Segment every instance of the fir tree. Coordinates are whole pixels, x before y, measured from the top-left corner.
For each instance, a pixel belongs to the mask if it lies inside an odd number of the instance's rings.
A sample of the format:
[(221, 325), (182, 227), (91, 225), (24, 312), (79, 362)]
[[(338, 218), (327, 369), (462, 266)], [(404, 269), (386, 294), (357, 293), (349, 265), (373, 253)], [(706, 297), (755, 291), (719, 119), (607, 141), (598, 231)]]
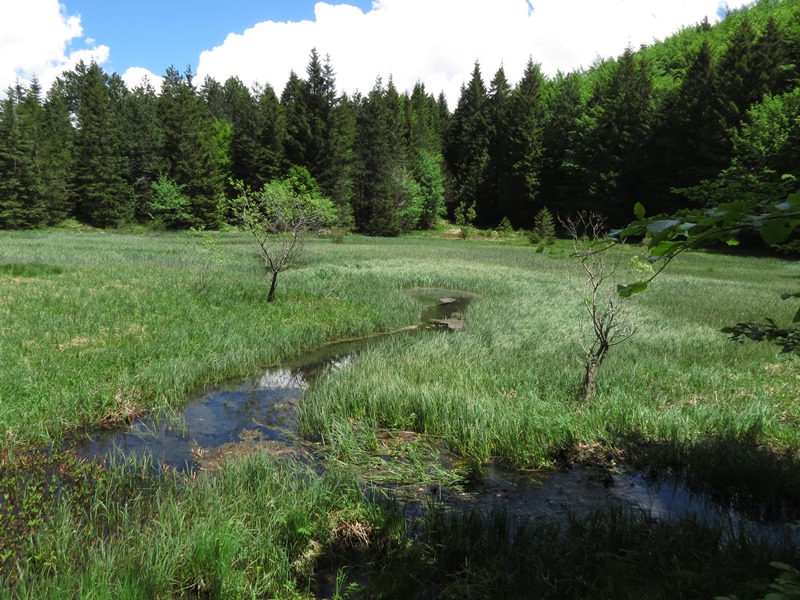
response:
[(76, 131), (74, 151), (73, 173), (71, 189), (79, 218), (89, 224), (99, 227), (117, 226), (132, 221), (134, 213), (133, 194), (128, 182), (129, 164), (122, 143), (123, 133), (120, 111), (119, 100), (112, 97), (111, 80), (95, 62), (87, 66), (80, 62), (75, 70), (66, 74), (65, 78), (76, 107)]
[(223, 217), (221, 199), (223, 190), (214, 138), (215, 132), (211, 114), (193, 85), (191, 71), (181, 75), (176, 69), (169, 67), (162, 84), (162, 92), (158, 101), (159, 116), (165, 139), (165, 158), (167, 165), (167, 177), (176, 184), (182, 186), (183, 194), (190, 199), (189, 213), (192, 217), (192, 225), (216, 228), (221, 224)]

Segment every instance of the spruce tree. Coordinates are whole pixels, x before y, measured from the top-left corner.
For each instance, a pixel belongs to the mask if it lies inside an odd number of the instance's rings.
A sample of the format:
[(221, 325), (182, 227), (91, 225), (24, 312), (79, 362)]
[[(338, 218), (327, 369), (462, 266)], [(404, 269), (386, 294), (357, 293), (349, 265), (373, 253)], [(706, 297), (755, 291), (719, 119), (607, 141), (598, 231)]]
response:
[(134, 214), (133, 193), (128, 183), (129, 165), (122, 142), (123, 135), (120, 100), (112, 94), (112, 81), (94, 61), (88, 67), (82, 62), (72, 71), (64, 75), (75, 107), (76, 129), (71, 189), (78, 216), (82, 221), (97, 227), (112, 227), (131, 222)]
[(469, 206), (477, 203), (489, 154), (488, 147), (488, 129), (487, 116), (484, 109), (488, 98), (486, 87), (481, 76), (480, 65), (476, 62), (468, 85), (462, 87), (458, 104), (450, 120), (444, 143), (444, 154), (447, 167), (452, 177), (454, 202)]
[(511, 120), (510, 99), (512, 90), (501, 65), (491, 82), (485, 107), (487, 151), (486, 163), (481, 178), (479, 192), (476, 199), (476, 210), (482, 225), (489, 227), (495, 226), (506, 216), (509, 188), (508, 184), (512, 171), (512, 162), (509, 145), (511, 130)]
[(35, 219), (30, 213), (30, 205), (35, 195), (35, 181), (33, 181), (33, 167), (30, 163), (27, 147), (30, 143), (24, 137), (19, 111), (21, 87), (7, 89), (5, 100), (0, 101), (0, 228), (7, 229), (25, 228), (36, 224)]
[(208, 109), (194, 87), (190, 70), (183, 75), (170, 66), (164, 78), (158, 104), (160, 121), (164, 134), (165, 143), (166, 175), (171, 181), (182, 187), (183, 193), (190, 201), (189, 212), (192, 218), (192, 225), (213, 228), (219, 227), (223, 220), (222, 194), (223, 190), (215, 139), (214, 121)]
[(354, 167), (352, 208), (357, 228), (367, 234), (389, 236), (398, 235), (401, 231), (401, 223), (393, 202), (392, 193), (392, 178), (395, 166), (395, 158), (390, 129), (390, 103), (386, 101), (386, 93), (379, 78), (367, 97), (359, 102), (356, 111), (356, 133), (354, 149), (355, 161)]
[(505, 193), (501, 198), (500, 211), (517, 227), (526, 227), (533, 217), (535, 203), (539, 193), (543, 162), (544, 110), (542, 96), (545, 82), (540, 66), (529, 59), (523, 76), (509, 100), (509, 116), (507, 148), (509, 168)]
[(135, 198), (135, 219), (143, 223), (148, 217), (148, 208), (153, 196), (153, 185), (158, 179), (160, 174), (166, 170), (164, 159), (164, 134), (159, 122), (158, 111), (158, 99), (155, 88), (146, 80), (131, 91), (124, 103), (124, 119), (123, 142), (130, 169), (130, 181)]

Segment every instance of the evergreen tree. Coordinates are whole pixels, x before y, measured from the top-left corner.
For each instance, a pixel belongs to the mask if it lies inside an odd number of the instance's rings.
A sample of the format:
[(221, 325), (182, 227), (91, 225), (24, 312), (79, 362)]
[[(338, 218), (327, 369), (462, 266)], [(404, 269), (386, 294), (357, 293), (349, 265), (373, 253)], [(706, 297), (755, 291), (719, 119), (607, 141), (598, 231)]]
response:
[(454, 201), (469, 206), (477, 203), (489, 154), (488, 125), (485, 110), (488, 94), (480, 72), (480, 65), (476, 62), (468, 85), (462, 87), (458, 104), (451, 118), (444, 142), (444, 154), (446, 163), (452, 179)]
[(544, 108), (542, 96), (545, 82), (540, 66), (529, 59), (524, 75), (510, 98), (509, 107), (508, 161), (510, 166), (505, 193), (501, 198), (501, 212), (517, 227), (528, 227), (534, 215), (535, 202), (538, 197), (543, 166)]
[(713, 179), (729, 162), (729, 139), (724, 117), (720, 111), (721, 102), (708, 39), (704, 37), (695, 54), (690, 57), (686, 73), (678, 86), (668, 94), (658, 115), (653, 142), (649, 150), (652, 162), (660, 167), (651, 171), (650, 181), (654, 199), (660, 210), (671, 213), (686, 205), (686, 199), (671, 192), (672, 188), (679, 189), (697, 185), (704, 179)]
[(642, 200), (646, 188), (644, 150), (649, 142), (652, 114), (652, 81), (646, 62), (638, 59), (629, 47), (618, 60), (609, 64), (607, 73), (601, 72), (584, 116), (580, 121), (579, 144), (574, 148), (573, 161), (584, 186), (583, 193), (589, 202), (588, 208), (606, 216), (611, 223), (621, 224), (628, 219), (636, 202)]
[(750, 105), (761, 99), (764, 91), (759, 73), (760, 65), (756, 62), (758, 58), (756, 47), (756, 33), (749, 18), (745, 15), (740, 21), (729, 41), (725, 50), (721, 57), (717, 71), (721, 97), (721, 106), (720, 110), (729, 129), (738, 127)]
[(167, 165), (167, 177), (181, 188), (183, 193), (190, 201), (189, 212), (192, 218), (192, 225), (216, 228), (222, 223), (223, 213), (221, 200), (223, 191), (219, 168), (218, 146), (215, 142), (214, 122), (208, 109), (194, 87), (190, 71), (183, 76), (175, 69), (170, 66), (164, 78), (158, 104), (159, 116), (165, 140), (165, 157)]
[(45, 120), (45, 132), (42, 138), (42, 153), (46, 167), (43, 172), (44, 191), (47, 204), (47, 224), (56, 224), (73, 215), (75, 211), (70, 189), (73, 160), (73, 150), (76, 133), (73, 126), (68, 102), (59, 82), (57, 81), (47, 94), (44, 104)]
[(544, 119), (542, 132), (543, 150), (541, 173), (540, 195), (550, 206), (557, 207), (562, 214), (571, 214), (578, 210), (580, 194), (570, 168), (569, 159), (574, 153), (574, 145), (578, 136), (578, 122), (584, 110), (584, 105), (582, 88), (585, 77), (578, 73), (563, 74), (559, 72), (554, 79), (546, 84), (546, 92), (544, 102)]
[(344, 186), (341, 165), (345, 159), (346, 149), (342, 144), (342, 138), (337, 130), (336, 115), (340, 99), (336, 91), (334, 71), (329, 57), (322, 61), (316, 49), (312, 49), (309, 63), (306, 69), (307, 80), (301, 80), (296, 74), (292, 73), (281, 98), (284, 116), (284, 145), (288, 164), (306, 167), (318, 182), (324, 194), (341, 204), (347, 199), (335, 197)]
[(280, 102), (273, 88), (268, 85), (256, 89), (256, 111), (257, 152), (255, 168), (260, 182), (267, 183), (275, 179), (280, 175), (283, 158), (283, 149), (281, 143), (281, 111)]
[(505, 216), (509, 201), (509, 182), (513, 168), (509, 142), (511, 135), (511, 111), (510, 106), (511, 88), (502, 65), (496, 73), (491, 82), (485, 106), (486, 124), (486, 161), (480, 184), (479, 192), (475, 200), (477, 213), (481, 224), (487, 227), (494, 227)]
[(354, 184), (352, 205), (355, 222), (358, 229), (370, 235), (398, 235), (401, 230), (401, 224), (393, 203), (392, 190), (392, 177), (396, 165), (390, 127), (389, 103), (379, 78), (367, 97), (360, 101), (356, 110), (356, 135), (354, 149)]
[(243, 182), (247, 188), (257, 190), (262, 188), (267, 181), (262, 179), (261, 168), (259, 161), (262, 156), (260, 140), (258, 102), (238, 78), (230, 78), (226, 81), (225, 88), (228, 92), (226, 100), (226, 113), (228, 113), (231, 125), (230, 154), (230, 175), (234, 180)]
[(124, 102), (124, 119), (123, 142), (130, 169), (130, 181), (135, 198), (135, 219), (142, 222), (148, 218), (148, 208), (152, 200), (153, 186), (166, 167), (163, 157), (165, 140), (158, 118), (158, 100), (155, 89), (146, 79), (142, 84), (134, 88)]
[(770, 15), (763, 31), (756, 41), (754, 51), (754, 58), (759, 79), (759, 88), (756, 93), (762, 97), (766, 94), (779, 94), (789, 90), (791, 86), (791, 82), (789, 78), (792, 69), (797, 67), (791, 64), (786, 36), (775, 17)]
[(422, 150), (435, 154), (440, 153), (442, 145), (441, 126), (440, 121), (441, 117), (440, 108), (435, 98), (427, 93), (423, 83), (417, 82), (414, 87), (411, 94), (406, 101), (409, 129), (408, 146), (411, 152)]
[(128, 183), (129, 173), (129, 164), (124, 152), (120, 100), (112, 94), (113, 87), (112, 81), (95, 62), (87, 66), (81, 61), (73, 71), (66, 73), (64, 77), (75, 107), (76, 130), (71, 188), (78, 217), (86, 223), (99, 227), (112, 227), (132, 221), (134, 213), (133, 193)]
[(6, 98), (0, 101), (0, 228), (11, 229), (33, 227), (41, 223), (36, 205), (37, 197), (37, 182), (35, 178), (35, 166), (31, 160), (31, 151), (32, 141), (25, 134), (20, 111), (21, 97), (24, 92), (19, 84), (15, 87), (9, 88), (6, 93)]
[(287, 170), (291, 165), (306, 166), (306, 142), (311, 136), (311, 126), (308, 120), (308, 110), (306, 104), (307, 95), (305, 91), (306, 83), (292, 70), (280, 98), (282, 122), (282, 143)]

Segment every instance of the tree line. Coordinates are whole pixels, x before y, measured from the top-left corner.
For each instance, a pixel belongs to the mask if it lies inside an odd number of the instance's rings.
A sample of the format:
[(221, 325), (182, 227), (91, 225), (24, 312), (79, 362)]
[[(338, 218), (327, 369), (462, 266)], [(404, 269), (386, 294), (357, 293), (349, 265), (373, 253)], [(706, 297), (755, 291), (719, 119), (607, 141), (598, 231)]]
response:
[(334, 202), (339, 225), (374, 235), (396, 235), (408, 230), (434, 227), (440, 217), (471, 209), (477, 225), (490, 229), (506, 219), (516, 228), (533, 228), (534, 215), (546, 206), (554, 215), (589, 210), (604, 214), (612, 226), (630, 222), (636, 202), (646, 205), (649, 214), (709, 206), (736, 198), (759, 199), (780, 198), (797, 189), (800, 165), (800, 7), (789, 0), (761, 0), (753, 6), (732, 12), (714, 27), (705, 21), (649, 46), (627, 49), (618, 57), (595, 61), (589, 68), (547, 77), (532, 58), (514, 86), (501, 66), (487, 85), (478, 62), (451, 112), (443, 94), (434, 97), (421, 82), (402, 94), (391, 80), (378, 80), (367, 94), (338, 92), (331, 60), (312, 49), (304, 77), (292, 72), (280, 95), (269, 85), (246, 87), (239, 79), (197, 81), (191, 72), (168, 68), (159, 91), (146, 82), (130, 90), (118, 75), (81, 63), (61, 76), (45, 94), (36, 80), (10, 87), (0, 102), (0, 229), (22, 229), (55, 225), (70, 217), (95, 227), (115, 227), (133, 223), (154, 223), (167, 228), (218, 227), (234, 218), (230, 207), (240, 185), (255, 191), (292, 173)]

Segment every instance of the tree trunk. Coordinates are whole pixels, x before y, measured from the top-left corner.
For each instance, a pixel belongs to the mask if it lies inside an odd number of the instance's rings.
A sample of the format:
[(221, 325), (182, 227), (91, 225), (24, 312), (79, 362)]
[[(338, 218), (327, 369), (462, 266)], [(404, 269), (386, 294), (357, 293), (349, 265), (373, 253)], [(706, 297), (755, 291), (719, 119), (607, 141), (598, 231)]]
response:
[(592, 400), (596, 391), (596, 383), (597, 373), (609, 348), (608, 343), (601, 343), (599, 350), (587, 355), (587, 359), (585, 367), (585, 372), (581, 392), (582, 398), (584, 402), (588, 402)]
[(590, 358), (586, 364), (585, 373), (582, 385), (581, 394), (582, 400), (585, 402), (589, 402), (593, 397), (596, 391), (596, 378), (599, 365), (594, 357)]
[(268, 294), (267, 301), (270, 302), (274, 301), (275, 292), (277, 285), (278, 271), (273, 271), (272, 276), (270, 287)]

